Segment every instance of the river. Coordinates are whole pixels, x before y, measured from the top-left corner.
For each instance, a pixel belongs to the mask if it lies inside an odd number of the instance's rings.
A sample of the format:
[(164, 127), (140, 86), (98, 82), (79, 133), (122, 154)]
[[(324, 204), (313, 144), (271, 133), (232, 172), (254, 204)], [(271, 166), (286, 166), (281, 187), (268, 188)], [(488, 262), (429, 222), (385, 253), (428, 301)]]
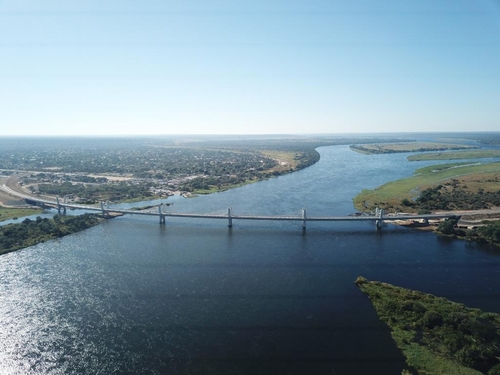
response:
[[(223, 220), (167, 218), (167, 226), (159, 226), (157, 218), (124, 216), (82, 232), (5, 255), (0, 257), (0, 374), (296, 374), (400, 374), (405, 360), (391, 340), (388, 328), (378, 320), (369, 300), (353, 284), (358, 275), (438, 295), (490, 311), (500, 312), (497, 286), (500, 281), (500, 256), (489, 246), (442, 238), (433, 234), (389, 225), (379, 234), (371, 223), (309, 222), (306, 233), (302, 233), (300, 222), (260, 222), (235, 220), (231, 230)], [(305, 170), (220, 193), (189, 199), (176, 199), (168, 210), (180, 212), (225, 212), (229, 206), (234, 214), (299, 214), (304, 207), (310, 216), (345, 215), (354, 212), (351, 198), (364, 188), (373, 188), (388, 181), (408, 176), (417, 168), (431, 163), (406, 161), (407, 154), (363, 155), (350, 151), (347, 146), (320, 147), (321, 160)]]

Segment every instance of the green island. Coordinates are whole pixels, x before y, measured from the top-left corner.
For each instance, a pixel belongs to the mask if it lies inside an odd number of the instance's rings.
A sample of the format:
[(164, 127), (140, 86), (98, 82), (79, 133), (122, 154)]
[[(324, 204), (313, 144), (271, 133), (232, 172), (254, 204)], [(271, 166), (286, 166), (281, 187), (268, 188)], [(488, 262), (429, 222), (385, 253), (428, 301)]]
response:
[[(465, 210), (469, 209), (488, 208), (497, 204), (499, 193), (498, 188), (500, 168), (500, 162), (482, 164), (456, 163), (428, 166), (416, 170), (411, 177), (390, 182), (371, 190), (364, 190), (352, 199), (357, 210), (373, 210), (376, 206), (391, 212), (416, 212), (427, 213), (432, 210), (439, 209), (445, 210), (456, 209)], [(428, 192), (439, 192), (439, 197)]]
[(58, 238), (74, 233), (78, 232), (96, 225), (103, 220), (98, 217), (94, 214), (84, 214), (76, 216), (66, 216), (56, 215), (52, 219), (37, 217), (35, 221), (27, 218), (20, 223), (10, 224), (0, 227), (0, 254), (6, 253), (35, 245), (39, 243)]
[(358, 277), (355, 282), (362, 292), (368, 296), (372, 303), (380, 320), (387, 324), (391, 331), (392, 338), (403, 353), (410, 369), (403, 369), (403, 374), (419, 373), (427, 375), (436, 374), (463, 375), (482, 374), (495, 375), (500, 374), (500, 314), (486, 312), (428, 294)]
[(455, 160), (468, 159), (491, 158), (496, 158), (500, 157), (500, 150), (470, 150), (468, 151), (446, 152), (411, 155), (406, 158), (410, 161), (419, 161), (442, 160)]
[(478, 148), (478, 146), (460, 145), (443, 143), (421, 142), (407, 142), (403, 143), (375, 144), (354, 144), (350, 146), (350, 149), (357, 152), (365, 154), (386, 154), (395, 153), (416, 152), (435, 151), (456, 150), (473, 149)]

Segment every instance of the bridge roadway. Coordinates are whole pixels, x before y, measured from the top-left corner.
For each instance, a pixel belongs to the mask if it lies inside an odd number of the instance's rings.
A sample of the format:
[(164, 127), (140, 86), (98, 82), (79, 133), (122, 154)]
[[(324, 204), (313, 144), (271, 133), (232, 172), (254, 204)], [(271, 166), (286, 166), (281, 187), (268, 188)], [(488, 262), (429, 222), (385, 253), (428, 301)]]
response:
[(380, 229), (384, 221), (411, 220), (422, 220), (427, 221), (432, 219), (457, 218), (456, 214), (435, 214), (413, 215), (404, 215), (394, 214), (384, 215), (382, 210), (377, 210), (376, 215), (364, 216), (306, 216), (306, 210), (302, 209), (302, 215), (275, 215), (271, 216), (261, 215), (233, 215), (229, 207), (226, 214), (199, 213), (183, 213), (167, 212), (163, 210), (164, 205), (159, 205), (157, 211), (143, 211), (124, 209), (110, 208), (107, 204), (101, 203), (100, 207), (82, 205), (63, 202), (60, 202), (58, 197), (54, 200), (43, 199), (26, 194), (21, 193), (3, 185), (2, 189), (12, 195), (35, 202), (56, 208), (59, 212), (67, 208), (101, 212), (104, 215), (112, 213), (153, 216), (158, 216), (161, 224), (165, 224), (166, 217), (200, 218), (207, 219), (223, 219), (228, 220), (228, 226), (232, 227), (232, 220), (258, 220), (281, 221), (301, 221), (304, 229), (306, 228), (306, 222), (309, 221), (371, 221), (375, 223), (377, 228)]

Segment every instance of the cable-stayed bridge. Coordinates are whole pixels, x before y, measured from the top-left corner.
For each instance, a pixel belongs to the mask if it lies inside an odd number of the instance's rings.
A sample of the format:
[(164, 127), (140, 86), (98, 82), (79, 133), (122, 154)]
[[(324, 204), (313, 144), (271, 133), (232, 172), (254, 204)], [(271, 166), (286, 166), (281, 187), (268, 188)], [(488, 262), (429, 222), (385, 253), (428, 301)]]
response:
[(158, 216), (160, 224), (166, 224), (166, 218), (180, 217), (185, 218), (212, 219), (219, 219), (226, 220), (229, 227), (233, 227), (233, 220), (240, 220), (279, 221), (296, 221), (301, 222), (302, 228), (305, 229), (308, 222), (329, 221), (336, 221), (355, 222), (368, 221), (373, 222), (376, 228), (380, 230), (384, 222), (404, 220), (423, 220), (425, 224), (430, 220), (435, 219), (458, 218), (457, 214), (424, 214), (420, 215), (398, 214), (384, 214), (384, 210), (376, 209), (376, 213), (371, 215), (349, 216), (307, 216), (306, 209), (302, 209), (300, 215), (234, 215), (230, 207), (224, 214), (204, 213), (179, 213), (166, 211), (166, 205), (161, 204), (156, 206), (154, 210), (137, 210), (114, 208), (110, 207), (108, 202), (101, 202), (99, 206), (92, 206), (76, 204), (67, 202), (65, 197), (62, 203), (57, 196), (54, 200), (37, 197), (21, 193), (3, 185), (3, 190), (10, 194), (24, 199), (28, 202), (39, 205), (56, 208), (59, 213), (65, 213), (67, 209), (75, 209), (98, 212), (105, 217), (115, 214), (130, 215)]

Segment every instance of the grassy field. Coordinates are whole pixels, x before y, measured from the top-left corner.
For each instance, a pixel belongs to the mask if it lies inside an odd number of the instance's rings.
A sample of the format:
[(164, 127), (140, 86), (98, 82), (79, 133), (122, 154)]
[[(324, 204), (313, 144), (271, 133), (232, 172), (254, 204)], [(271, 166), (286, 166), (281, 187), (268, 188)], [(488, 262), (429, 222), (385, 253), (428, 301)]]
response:
[(16, 218), (20, 218), (26, 216), (34, 215), (43, 212), (43, 210), (39, 209), (14, 208), (8, 208), (0, 207), (0, 221), (8, 220), (11, 219)]
[(380, 319), (389, 326), (393, 338), (397, 345), (402, 351), (409, 366), (420, 374), (444, 374), (455, 375), (460, 374), (467, 375), (487, 373), (492, 374), (499, 374), (500, 366), (497, 356), (500, 343), (500, 336), (497, 332), (500, 328), (500, 315), (495, 313), (488, 313), (442, 298), (376, 281), (369, 281), (362, 277), (358, 277), (356, 283), (362, 292), (369, 297)]
[(239, 187), (256, 182), (261, 181), (257, 179), (253, 179), (255, 180), (247, 180), (244, 182), (236, 184), (226, 185), (220, 188), (220, 189), (214, 186), (209, 189), (195, 189), (195, 190), (190, 193), (192, 193), (192, 197), (196, 197), (198, 195), (204, 195), (209, 194), (226, 191), (233, 188)]
[(411, 155), (406, 158), (410, 161), (417, 161), (440, 160), (458, 160), (465, 159), (488, 158), (495, 158), (500, 157), (500, 150), (467, 150), (469, 151), (447, 152), (431, 153), (423, 154)]
[(260, 152), (265, 156), (279, 161), (279, 165), (271, 170), (270, 171), (276, 170), (280, 171), (283, 170), (296, 169), (298, 164), (296, 158), (295, 160), (296, 154), (295, 152), (278, 151), (270, 150), (264, 150)]
[(414, 176), (407, 178), (387, 183), (372, 190), (364, 190), (353, 199), (356, 209), (361, 210), (373, 210), (376, 206), (391, 211), (411, 211), (410, 208), (402, 206), (401, 201), (405, 198), (411, 200), (418, 196), (421, 191), (429, 187), (444, 183), (449, 180), (459, 178), (470, 181), (468, 187), (471, 191), (481, 188), (488, 191), (498, 189), (498, 181), (497, 179), (500, 175), (500, 162), (484, 164), (456, 163), (430, 166), (419, 169), (415, 171)]
[(400, 143), (378, 144), (372, 144), (354, 145), (350, 146), (351, 150), (366, 154), (379, 154), (394, 153), (411, 152), (434, 151), (456, 150), (478, 148), (475, 146), (440, 143), (423, 142), (409, 143)]

